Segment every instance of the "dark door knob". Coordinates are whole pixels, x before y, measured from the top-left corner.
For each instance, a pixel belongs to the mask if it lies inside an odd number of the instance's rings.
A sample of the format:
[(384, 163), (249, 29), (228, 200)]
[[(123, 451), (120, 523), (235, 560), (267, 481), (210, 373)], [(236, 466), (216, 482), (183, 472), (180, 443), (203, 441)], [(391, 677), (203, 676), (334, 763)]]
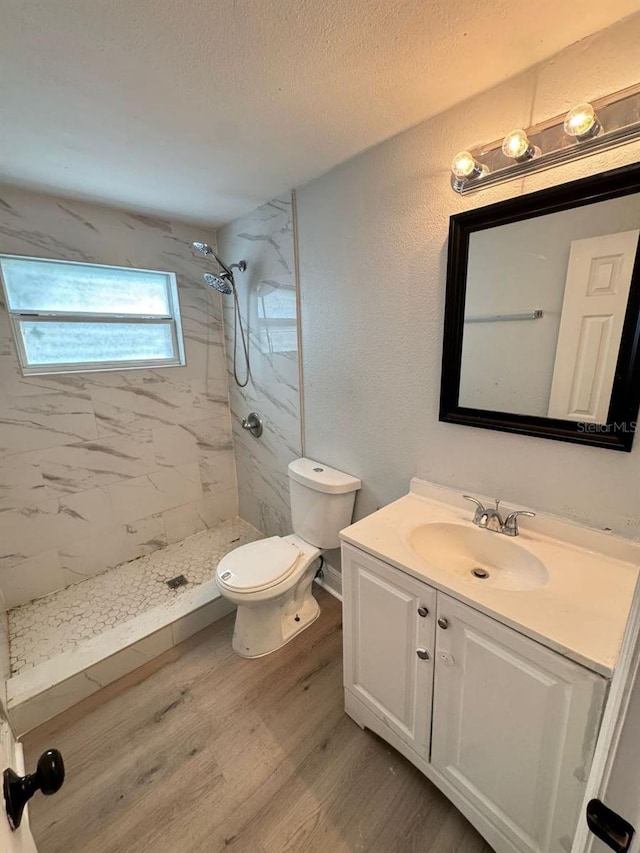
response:
[(57, 792), (63, 784), (65, 776), (64, 762), (61, 753), (55, 749), (49, 749), (41, 755), (37, 763), (36, 772), (21, 777), (11, 768), (4, 769), (3, 778), (3, 787), (7, 817), (10, 825), (13, 830), (17, 829), (20, 825), (24, 808), (26, 804), (36, 791), (40, 790), (45, 795), (51, 795)]

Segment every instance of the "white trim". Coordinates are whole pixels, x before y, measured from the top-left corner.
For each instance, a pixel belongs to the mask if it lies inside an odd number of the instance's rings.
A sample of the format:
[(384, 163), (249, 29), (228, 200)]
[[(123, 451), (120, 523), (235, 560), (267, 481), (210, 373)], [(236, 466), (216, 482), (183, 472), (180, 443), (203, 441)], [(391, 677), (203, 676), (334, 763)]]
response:
[(291, 207), (293, 250), (294, 280), (296, 299), (296, 318), (298, 349), (299, 409), (300, 455), (305, 458), (305, 406), (304, 383), (303, 348), (301, 304), (299, 243), (296, 192), (291, 190)]
[(589, 775), (579, 819), (570, 853), (590, 853), (595, 838), (587, 827), (585, 813), (587, 803), (593, 798), (602, 798), (615, 763), (617, 747), (626, 716), (636, 671), (640, 663), (640, 580), (636, 585), (634, 596), (621, 647), (620, 655), (614, 672)]
[[(29, 804), (25, 808), (20, 826), (15, 832), (10, 829), (8, 821), (6, 817), (3, 798), (0, 798), (2, 815), (0, 813), (0, 849), (5, 853), (38, 853), (30, 830), (29, 819)], [(24, 758), (22, 744), (16, 741), (8, 722), (0, 715), (0, 755), (1, 769), (12, 767), (21, 776), (25, 775)]]

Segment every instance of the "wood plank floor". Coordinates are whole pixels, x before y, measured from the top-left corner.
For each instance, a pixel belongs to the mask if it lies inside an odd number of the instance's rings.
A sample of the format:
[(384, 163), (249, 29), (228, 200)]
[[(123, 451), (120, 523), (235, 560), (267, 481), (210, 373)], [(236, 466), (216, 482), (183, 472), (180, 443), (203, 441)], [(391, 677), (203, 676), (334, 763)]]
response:
[(341, 608), (338, 602), (320, 590), (321, 617), (283, 650), (256, 661), (243, 660), (231, 652), (232, 615), (147, 667), (116, 683), (25, 738), (26, 765), (32, 769), (41, 751), (53, 745), (63, 751), (68, 777), (58, 796), (35, 795), (31, 807), (31, 821), (39, 853), (211, 853), (218, 851), (262, 853), (411, 853), (492, 853), (460, 813), (407, 761), (373, 734), (363, 731), (343, 713)]

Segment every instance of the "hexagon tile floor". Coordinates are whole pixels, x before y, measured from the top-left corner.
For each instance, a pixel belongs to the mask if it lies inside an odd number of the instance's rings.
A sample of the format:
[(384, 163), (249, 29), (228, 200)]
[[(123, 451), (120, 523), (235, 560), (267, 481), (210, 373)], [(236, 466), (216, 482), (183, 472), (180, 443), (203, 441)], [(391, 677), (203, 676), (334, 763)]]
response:
[[(193, 536), (25, 605), (9, 611), (10, 650), (12, 675), (17, 675), (109, 629), (159, 605), (169, 603), (189, 589), (211, 579), (221, 558), (236, 547), (264, 537), (256, 528), (238, 518)], [(188, 585), (172, 589), (167, 586), (167, 580), (182, 574), (188, 579)]]

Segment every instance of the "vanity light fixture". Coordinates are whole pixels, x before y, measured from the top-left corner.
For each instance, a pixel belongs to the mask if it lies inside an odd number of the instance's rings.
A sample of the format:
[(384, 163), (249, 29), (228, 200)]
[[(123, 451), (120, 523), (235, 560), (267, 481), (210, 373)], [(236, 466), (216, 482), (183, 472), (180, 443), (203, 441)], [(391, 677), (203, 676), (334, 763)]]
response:
[(575, 105), (567, 114), (557, 116), (530, 127), (512, 130), (501, 140), (459, 152), (453, 160), (451, 183), (456, 192), (463, 194), (503, 182), (585, 156), (615, 147), (640, 138), (640, 83), (599, 99)]
[(602, 128), (595, 111), (593, 107), (590, 103), (583, 103), (572, 108), (567, 114), (564, 121), (564, 130), (566, 134), (580, 141), (591, 137), (597, 135)]

